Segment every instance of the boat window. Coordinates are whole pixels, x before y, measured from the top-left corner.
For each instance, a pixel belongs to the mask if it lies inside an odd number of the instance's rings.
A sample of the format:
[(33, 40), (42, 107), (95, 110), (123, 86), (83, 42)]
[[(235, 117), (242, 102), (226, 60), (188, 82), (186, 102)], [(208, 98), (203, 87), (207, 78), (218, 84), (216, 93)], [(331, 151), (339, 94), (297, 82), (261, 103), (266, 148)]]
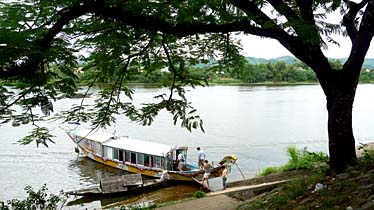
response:
[(151, 156), (151, 166), (157, 168), (161, 168), (161, 157), (157, 156)]
[(113, 149), (113, 159), (115, 160), (119, 160), (119, 149)]
[(119, 161), (123, 161), (124, 159), (124, 151), (123, 150), (119, 150)]
[(140, 153), (138, 153), (137, 156), (137, 164), (144, 165), (144, 154)]
[(131, 153), (131, 163), (136, 164), (137, 160), (136, 162), (136, 153), (132, 152)]
[(104, 147), (104, 157), (108, 159), (112, 159), (113, 155), (113, 148), (109, 147)]
[(97, 142), (93, 142), (93, 147), (94, 153), (100, 155), (101, 157), (102, 153), (102, 148), (101, 144)]
[(146, 154), (144, 154), (144, 166), (148, 166), (149, 168), (150, 164), (150, 156)]
[(156, 163), (156, 156), (150, 156), (151, 158), (151, 167), (158, 167)]
[(90, 140), (88, 140), (88, 144), (90, 149), (93, 151), (94, 149), (94, 142)]
[(82, 143), (83, 143), (86, 148), (90, 145), (89, 144), (88, 140), (84, 139)]
[(130, 158), (131, 156), (129, 151), (125, 151), (125, 160), (126, 162), (130, 162), (131, 159)]

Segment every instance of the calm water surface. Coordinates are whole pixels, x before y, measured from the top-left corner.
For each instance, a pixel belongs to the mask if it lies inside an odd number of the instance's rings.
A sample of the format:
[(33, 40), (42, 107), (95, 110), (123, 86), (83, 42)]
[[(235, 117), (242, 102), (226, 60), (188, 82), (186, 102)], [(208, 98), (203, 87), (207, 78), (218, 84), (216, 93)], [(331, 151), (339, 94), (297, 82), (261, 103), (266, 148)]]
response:
[[(300, 148), (307, 147), (312, 151), (322, 151), (327, 153), (327, 113), (325, 107), (325, 98), (319, 85), (307, 85), (305, 86), (216, 86), (193, 89), (187, 93), (188, 97), (204, 121), (205, 134), (198, 130), (191, 132), (173, 125), (171, 115), (165, 112), (161, 113), (151, 127), (144, 127), (135, 123), (131, 123), (126, 119), (118, 117), (117, 124), (107, 131), (127, 136), (174, 145), (187, 145), (191, 148), (188, 157), (188, 161), (195, 162), (197, 157), (196, 146), (202, 147), (210, 161), (219, 161), (223, 156), (234, 153), (239, 157), (238, 164), (247, 177), (252, 176), (265, 167), (281, 165), (287, 162), (286, 148), (292, 144)], [(47, 126), (53, 130), (56, 144), (50, 144), (49, 148), (40, 147), (36, 148), (35, 144), (24, 146), (16, 144), (17, 140), (26, 135), (30, 126), (13, 127), (6, 125), (0, 126), (0, 200), (25, 197), (24, 187), (29, 184), (38, 190), (45, 182), (51, 193), (58, 193), (61, 188), (65, 191), (83, 188), (98, 182), (102, 177), (122, 174), (123, 172), (94, 162), (79, 156), (74, 152), (74, 145), (59, 126), (65, 126), (55, 122), (50, 122)], [(198, 189), (198, 186), (181, 185), (139, 195), (129, 195), (112, 199), (104, 199), (99, 200), (78, 198), (71, 198), (68, 209), (95, 208), (105, 208), (143, 201), (151, 201), (160, 202), (189, 195)], [(353, 116), (354, 132), (357, 142), (369, 142), (374, 140), (374, 125), (372, 121), (374, 114), (373, 101), (374, 85), (366, 84), (358, 87)], [(151, 102), (153, 96), (163, 93), (168, 93), (168, 89), (162, 89), (135, 87), (136, 93), (134, 97), (135, 103)], [(80, 103), (80, 99), (65, 99), (55, 104), (55, 112), (66, 110), (69, 106)], [(241, 178), (238, 169), (234, 168), (228, 180), (236, 180)], [(220, 180), (212, 180), (214, 187), (218, 189), (220, 185)], [(95, 98), (90, 98), (86, 102), (92, 102)]]

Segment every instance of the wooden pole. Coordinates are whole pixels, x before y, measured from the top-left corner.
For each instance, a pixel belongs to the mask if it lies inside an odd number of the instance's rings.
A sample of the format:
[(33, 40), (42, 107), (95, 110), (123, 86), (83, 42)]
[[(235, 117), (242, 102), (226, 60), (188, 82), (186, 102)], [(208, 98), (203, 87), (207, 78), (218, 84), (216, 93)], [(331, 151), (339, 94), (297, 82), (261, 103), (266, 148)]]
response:
[(243, 178), (244, 181), (246, 179), (240, 168), (236, 162), (235, 163), (235, 164), (239, 170), (239, 171), (241, 174)]

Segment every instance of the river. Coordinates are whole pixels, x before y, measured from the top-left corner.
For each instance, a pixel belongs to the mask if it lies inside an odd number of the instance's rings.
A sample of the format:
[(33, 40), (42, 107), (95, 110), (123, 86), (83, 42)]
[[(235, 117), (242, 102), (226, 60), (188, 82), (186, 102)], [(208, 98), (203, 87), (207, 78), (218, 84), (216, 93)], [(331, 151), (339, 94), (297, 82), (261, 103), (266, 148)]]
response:
[[(172, 116), (165, 112), (160, 113), (152, 125), (144, 127), (125, 118), (118, 117), (116, 125), (108, 129), (108, 132), (116, 132), (116, 134), (174, 145), (188, 145), (190, 150), (186, 161), (196, 162), (197, 153), (195, 148), (199, 146), (206, 152), (208, 161), (219, 161), (223, 156), (234, 153), (239, 157), (238, 164), (246, 177), (253, 176), (267, 166), (278, 166), (286, 163), (288, 159), (286, 152), (286, 148), (291, 145), (301, 148), (307, 147), (311, 151), (321, 151), (327, 153), (328, 149), (327, 138), (327, 112), (325, 106), (325, 97), (319, 85), (299, 85), (295, 86), (222, 86), (200, 87), (188, 91), (186, 95), (204, 121), (205, 134), (198, 129), (192, 132), (173, 124)], [(59, 126), (66, 126), (56, 122), (48, 122), (47, 126), (53, 130), (55, 144), (50, 143), (48, 149), (40, 145), (38, 149), (34, 143), (24, 146), (15, 143), (26, 134), (32, 126), (22, 126), (14, 128), (9, 125), (1, 125), (0, 130), (0, 202), (13, 198), (24, 198), (26, 194), (23, 188), (29, 184), (37, 190), (45, 183), (51, 193), (58, 193), (61, 188), (65, 191), (83, 188), (98, 182), (101, 177), (120, 174), (119, 170), (98, 164), (78, 155), (74, 151), (74, 145)], [(177, 198), (176, 194), (181, 197), (186, 196), (197, 190), (197, 186), (182, 185), (136, 196), (121, 197), (114, 199), (71, 199), (69, 205), (71, 209), (109, 207), (119, 204), (135, 203), (141, 200), (158, 202)], [(353, 126), (357, 144), (373, 141), (374, 137), (374, 125), (371, 120), (374, 115), (373, 101), (374, 85), (370, 84), (359, 84), (357, 91), (353, 114)], [(168, 93), (168, 89), (149, 88), (136, 85), (135, 90), (134, 101), (138, 104), (152, 101), (152, 97), (164, 93)], [(79, 104), (81, 99), (64, 99), (55, 103), (55, 113), (65, 109), (73, 104)], [(236, 180), (241, 178), (238, 168), (234, 168), (228, 181)], [(86, 102), (93, 102), (93, 97)]]

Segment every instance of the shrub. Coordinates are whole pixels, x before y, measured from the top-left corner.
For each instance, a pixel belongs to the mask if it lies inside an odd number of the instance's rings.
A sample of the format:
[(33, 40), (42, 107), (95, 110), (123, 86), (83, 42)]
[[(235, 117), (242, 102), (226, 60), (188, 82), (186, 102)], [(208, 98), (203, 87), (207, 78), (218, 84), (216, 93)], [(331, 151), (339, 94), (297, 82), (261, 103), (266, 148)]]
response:
[(261, 171), (259, 175), (261, 176), (265, 176), (270, 174), (275, 173), (282, 171), (282, 169), (278, 167), (269, 167), (265, 168), (265, 169)]
[(27, 199), (21, 200), (16, 199), (8, 200), (5, 205), (5, 203), (4, 202), (0, 202), (0, 210), (22, 210), (26, 209), (31, 210), (54, 210), (58, 209), (59, 203), (64, 200), (60, 196), (52, 194), (51, 193), (48, 197), (47, 190), (48, 190), (45, 184), (44, 184), (42, 188), (35, 192), (31, 186), (27, 186), (25, 189), (28, 195)]
[(328, 163), (329, 159), (327, 155), (321, 152), (316, 153), (314, 152), (309, 152), (306, 147), (302, 150), (297, 150), (295, 146), (291, 146), (287, 148), (288, 152), (289, 156), (290, 154), (290, 159), (288, 163), (284, 166), (284, 170), (288, 171), (302, 169), (313, 169), (315, 165), (322, 163)]
[[(327, 168), (329, 159), (327, 155), (321, 152), (309, 152), (306, 147), (302, 150), (298, 150), (295, 146), (291, 146), (287, 148), (288, 155), (290, 156), (288, 163), (283, 166), (279, 167), (269, 167), (260, 172), (260, 176), (268, 175), (269, 174), (284, 171), (289, 171), (303, 169), (312, 169), (317, 165), (322, 165), (320, 164), (326, 165)], [(321, 168), (321, 172), (324, 173), (323, 172), (327, 171), (327, 169)]]
[(365, 148), (364, 146), (362, 157), (358, 159), (358, 166), (363, 169), (367, 169), (372, 168), (374, 167), (374, 149), (369, 147)]
[(197, 192), (193, 193), (194, 197), (198, 198), (202, 198), (206, 196), (206, 193), (202, 191), (195, 191)]

